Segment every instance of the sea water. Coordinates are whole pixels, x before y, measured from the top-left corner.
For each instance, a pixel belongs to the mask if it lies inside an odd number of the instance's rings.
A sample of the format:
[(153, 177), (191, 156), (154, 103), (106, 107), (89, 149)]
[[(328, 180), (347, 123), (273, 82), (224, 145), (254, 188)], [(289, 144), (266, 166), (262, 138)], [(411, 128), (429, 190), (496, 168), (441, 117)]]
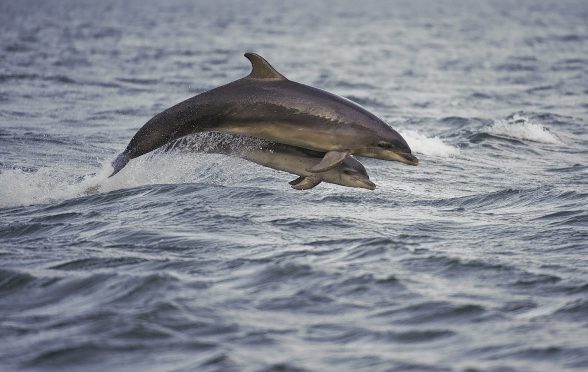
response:
[[(303, 1), (32, 1), (0, 2), (0, 370), (361, 371), (543, 371), (588, 369), (588, 5), (585, 1)], [(250, 73), (244, 51), (258, 52), (288, 78), (347, 97), (381, 117), (402, 134), (420, 160), (418, 168), (375, 159), (360, 158), (378, 188), (373, 191), (323, 184), (304, 192), (292, 190), (287, 182), (297, 177), (219, 154), (153, 153), (133, 160), (119, 174), (109, 179), (110, 163), (147, 119), (177, 102)]]

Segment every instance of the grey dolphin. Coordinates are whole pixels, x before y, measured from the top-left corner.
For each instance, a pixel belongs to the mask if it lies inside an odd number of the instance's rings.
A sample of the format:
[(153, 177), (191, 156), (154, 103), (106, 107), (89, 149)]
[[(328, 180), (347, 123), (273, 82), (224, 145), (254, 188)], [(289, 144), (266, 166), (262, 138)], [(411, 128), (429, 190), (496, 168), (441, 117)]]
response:
[(288, 80), (259, 55), (252, 53), (245, 53), (252, 65), (252, 72), (246, 77), (195, 96), (167, 109), (151, 118), (133, 137), (125, 150), (113, 162), (113, 175), (122, 169), (131, 159), (152, 151), (176, 139), (195, 132), (216, 131), (246, 135), (326, 153), (322, 160), (310, 168), (310, 172), (323, 172), (338, 165), (350, 154), (400, 162), (417, 166), (418, 161), (402, 136), (380, 119), (356, 103), (325, 91)]
[(357, 160), (350, 155), (338, 165), (324, 172), (314, 173), (307, 170), (323, 158), (324, 153), (245, 136), (220, 133), (208, 132), (184, 137), (163, 147), (164, 151), (174, 150), (209, 153), (216, 153), (237, 156), (260, 165), (298, 175), (298, 178), (290, 182), (291, 187), (298, 190), (310, 189), (322, 182), (326, 182), (349, 187), (363, 188), (374, 190), (377, 186), (371, 181), (364, 166)]

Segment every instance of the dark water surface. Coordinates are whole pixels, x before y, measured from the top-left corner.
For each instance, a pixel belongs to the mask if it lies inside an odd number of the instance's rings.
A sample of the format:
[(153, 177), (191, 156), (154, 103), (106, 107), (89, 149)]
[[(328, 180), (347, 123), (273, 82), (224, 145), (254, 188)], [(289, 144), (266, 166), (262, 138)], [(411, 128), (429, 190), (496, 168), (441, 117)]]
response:
[[(265, 1), (24, 1), (0, 3), (0, 371), (20, 370), (377, 371), (553, 371), (588, 370), (588, 3), (584, 1), (369, 1), (365, 2)], [(288, 78), (341, 94), (367, 107), (400, 131), (421, 160), (419, 167), (362, 158), (378, 189), (372, 191), (322, 184), (306, 193), (293, 190), (286, 184), (294, 176), (221, 155), (169, 153), (135, 159), (118, 176), (107, 180), (108, 164), (142, 124), (157, 112), (195, 94), (246, 75), (250, 70), (244, 51), (260, 52)]]

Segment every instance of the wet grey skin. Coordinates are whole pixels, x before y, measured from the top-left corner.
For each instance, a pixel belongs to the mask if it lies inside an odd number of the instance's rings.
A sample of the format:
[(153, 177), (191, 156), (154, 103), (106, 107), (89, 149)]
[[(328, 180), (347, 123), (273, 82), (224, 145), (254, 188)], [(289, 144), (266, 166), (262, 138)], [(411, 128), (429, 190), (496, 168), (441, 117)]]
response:
[(124, 152), (119, 155), (113, 163), (114, 170), (111, 176), (117, 173), (132, 159), (152, 151), (174, 140), (195, 132), (214, 131), (245, 135), (325, 153), (324, 158), (307, 170), (314, 173), (326, 171), (338, 165), (350, 154), (400, 162), (411, 165), (417, 165), (418, 161), (401, 135), (376, 116), (352, 101), (319, 89), (288, 80), (259, 55), (252, 53), (245, 53), (252, 65), (252, 72), (246, 77), (195, 96), (167, 109), (150, 119), (133, 137)]
[(370, 179), (364, 166), (357, 160), (351, 156), (347, 157), (338, 165), (326, 171), (318, 173), (308, 172), (308, 168), (313, 166), (323, 158), (324, 153), (245, 136), (220, 133), (203, 133), (195, 135), (184, 137), (164, 147), (164, 152), (169, 150), (223, 154), (239, 157), (260, 165), (274, 169), (298, 175), (298, 178), (290, 182), (291, 187), (298, 190), (304, 190), (313, 188), (322, 182), (326, 182), (343, 186), (373, 190), (377, 187)]

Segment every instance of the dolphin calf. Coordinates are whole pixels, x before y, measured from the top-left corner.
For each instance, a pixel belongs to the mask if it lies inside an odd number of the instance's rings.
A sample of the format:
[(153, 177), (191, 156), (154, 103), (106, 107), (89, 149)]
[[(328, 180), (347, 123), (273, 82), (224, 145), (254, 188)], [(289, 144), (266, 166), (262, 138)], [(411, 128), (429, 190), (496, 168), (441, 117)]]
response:
[(320, 161), (324, 154), (319, 152), (245, 136), (220, 133), (208, 132), (184, 137), (163, 147), (164, 151), (174, 150), (195, 152), (214, 153), (236, 156), (266, 167), (298, 175), (298, 178), (290, 182), (291, 187), (298, 190), (303, 190), (312, 188), (323, 182), (331, 183), (343, 186), (369, 189), (373, 190), (377, 187), (370, 179), (364, 166), (352, 156), (348, 157), (338, 165), (324, 172), (316, 173), (310, 172), (306, 169)]
[(167, 109), (151, 118), (133, 137), (125, 150), (113, 162), (113, 175), (117, 173), (132, 159), (152, 151), (176, 139), (196, 132), (215, 131), (246, 135), (325, 153), (322, 159), (307, 170), (311, 172), (323, 172), (336, 166), (351, 154), (417, 165), (418, 161), (401, 135), (376, 116), (354, 102), (328, 92), (289, 80), (273, 68), (264, 58), (254, 53), (245, 53), (252, 65), (252, 71), (248, 76), (190, 98)]

